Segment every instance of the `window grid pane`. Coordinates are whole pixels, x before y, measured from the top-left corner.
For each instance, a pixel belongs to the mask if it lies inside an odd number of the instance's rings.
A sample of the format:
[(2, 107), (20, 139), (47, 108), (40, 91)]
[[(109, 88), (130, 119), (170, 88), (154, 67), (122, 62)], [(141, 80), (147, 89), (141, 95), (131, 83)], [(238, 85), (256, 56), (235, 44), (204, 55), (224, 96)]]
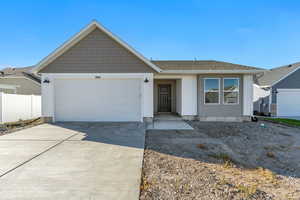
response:
[(238, 79), (224, 79), (224, 91), (238, 91), (239, 83)]
[(224, 92), (224, 103), (227, 104), (237, 104), (238, 102), (238, 92)]
[(239, 79), (237, 78), (224, 78), (223, 84), (224, 82), (223, 89), (223, 103), (226, 104), (238, 104), (239, 102)]
[(205, 97), (204, 102), (206, 104), (219, 104), (220, 102), (220, 79), (216, 78), (210, 78), (208, 79), (204, 79), (205, 83), (204, 93)]

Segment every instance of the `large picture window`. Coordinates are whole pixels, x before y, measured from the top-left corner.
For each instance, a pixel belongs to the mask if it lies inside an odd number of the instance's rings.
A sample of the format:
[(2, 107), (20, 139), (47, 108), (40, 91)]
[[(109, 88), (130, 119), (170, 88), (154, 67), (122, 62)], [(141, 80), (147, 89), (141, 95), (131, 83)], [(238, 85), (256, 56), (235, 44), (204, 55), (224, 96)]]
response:
[(204, 81), (204, 103), (207, 104), (219, 104), (220, 102), (220, 79), (218, 78), (205, 78)]
[(239, 78), (224, 78), (223, 87), (223, 100), (224, 104), (239, 104)]

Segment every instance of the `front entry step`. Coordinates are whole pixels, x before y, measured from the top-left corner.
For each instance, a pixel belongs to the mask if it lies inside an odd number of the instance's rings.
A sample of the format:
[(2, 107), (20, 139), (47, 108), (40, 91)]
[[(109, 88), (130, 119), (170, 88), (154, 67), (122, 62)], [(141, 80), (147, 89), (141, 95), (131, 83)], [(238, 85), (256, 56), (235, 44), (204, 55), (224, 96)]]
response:
[(179, 120), (155, 120), (151, 123), (148, 123), (147, 126), (147, 130), (193, 130), (193, 127), (192, 127), (187, 123), (185, 121)]
[(168, 114), (160, 113), (162, 114), (158, 114), (154, 116), (154, 121), (160, 120), (167, 121), (181, 121), (183, 120), (180, 116), (175, 114), (171, 114), (167, 113)]

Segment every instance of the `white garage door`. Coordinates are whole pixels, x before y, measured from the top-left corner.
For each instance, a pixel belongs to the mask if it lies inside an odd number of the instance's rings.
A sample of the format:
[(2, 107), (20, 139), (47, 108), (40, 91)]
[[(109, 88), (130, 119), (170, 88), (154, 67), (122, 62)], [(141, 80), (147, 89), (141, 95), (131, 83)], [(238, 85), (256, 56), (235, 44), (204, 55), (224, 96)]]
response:
[(278, 111), (277, 116), (300, 116), (300, 90), (279, 90), (278, 94), (277, 95), (277, 99)]
[(54, 81), (55, 83), (55, 120), (58, 121), (141, 121), (141, 84), (139, 79), (102, 79), (101, 80), (89, 79), (84, 80), (82, 79), (58, 79)]

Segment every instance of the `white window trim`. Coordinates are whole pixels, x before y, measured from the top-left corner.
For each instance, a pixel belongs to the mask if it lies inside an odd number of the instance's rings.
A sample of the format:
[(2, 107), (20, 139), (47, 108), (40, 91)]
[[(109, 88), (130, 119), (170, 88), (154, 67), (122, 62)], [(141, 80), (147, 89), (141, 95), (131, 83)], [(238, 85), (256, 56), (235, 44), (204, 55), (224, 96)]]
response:
[[(204, 91), (203, 89), (204, 93), (204, 97), (203, 95), (204, 99), (204, 104), (207, 105), (220, 105), (221, 103), (221, 78), (204, 78), (204, 89), (203, 87)], [(209, 91), (206, 91), (206, 85), (205, 83), (207, 79), (208, 80), (211, 79), (218, 80), (219, 84), (219, 88), (218, 93), (219, 94), (218, 103), (206, 103), (205, 99), (206, 95), (207, 94), (205, 93)]]
[[(223, 104), (226, 105), (239, 105), (240, 101), (239, 103), (240, 99), (239, 101), (240, 97), (240, 78), (236, 77), (225, 77), (227, 78), (223, 78), (223, 86), (222, 90), (223, 94), (223, 98), (222, 101), (223, 99)], [(238, 81), (238, 91), (227, 91), (227, 90), (225, 91), (224, 87), (225, 85), (225, 80), (227, 79), (237, 79)], [(226, 92), (236, 92), (238, 93), (237, 99), (237, 103), (225, 103), (225, 97), (224, 93)]]

